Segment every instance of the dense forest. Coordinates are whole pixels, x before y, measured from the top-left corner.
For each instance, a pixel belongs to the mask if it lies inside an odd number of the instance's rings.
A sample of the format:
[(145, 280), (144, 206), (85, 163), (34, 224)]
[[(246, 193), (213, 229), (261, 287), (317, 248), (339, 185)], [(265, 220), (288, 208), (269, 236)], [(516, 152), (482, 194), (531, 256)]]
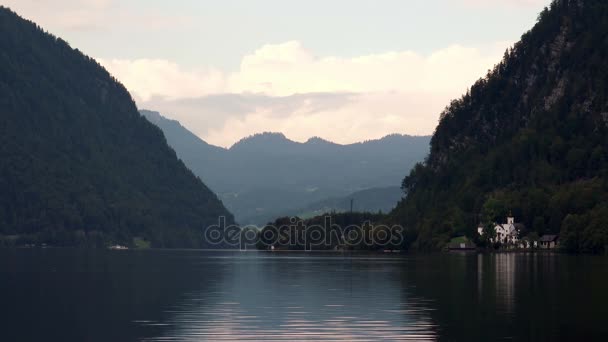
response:
[(369, 251), (386, 250), (396, 250), (401, 248), (405, 232), (399, 227), (387, 226), (382, 223), (386, 216), (382, 214), (378, 214), (363, 212), (351, 212), (341, 213), (330, 212), (307, 219), (297, 217), (283, 217), (269, 223), (260, 230), (255, 230), (256, 236), (252, 239), (242, 239), (245, 241), (256, 242), (256, 248), (263, 250), (365, 250)]
[(603, 0), (556, 0), (541, 13), (534, 28), (522, 36), (521, 40), (505, 52), (504, 59), (472, 86), (465, 95), (451, 103), (442, 114), (440, 122), (432, 138), (430, 154), (424, 162), (417, 165), (402, 184), (407, 196), (391, 214), (391, 218), (417, 233), (409, 242), (419, 249), (439, 249), (453, 237), (463, 235), (476, 236), (475, 229), (480, 223), (501, 222), (510, 211), (526, 227), (522, 234), (559, 234), (564, 249), (577, 252), (601, 252), (608, 249), (608, 42), (608, 2)]
[[(385, 199), (377, 194), (385, 187), (398, 187), (403, 177), (417, 162), (422, 161), (429, 151), (430, 137), (393, 134), (380, 139), (345, 145), (337, 144), (318, 138), (312, 138), (303, 143), (293, 141), (279, 133), (263, 133), (244, 138), (229, 148), (222, 148), (206, 143), (176, 121), (165, 118), (157, 112), (142, 110), (143, 115), (163, 130), (170, 146), (174, 148), (179, 158), (217, 194), (240, 223), (262, 225), (277, 217), (300, 214), (322, 208), (332, 200), (365, 190), (371, 190), (363, 197), (357, 196), (357, 210), (370, 211), (381, 209), (388, 211), (392, 209), (401, 196), (392, 191)], [(340, 210), (339, 202), (334, 208), (324, 208)], [(312, 205), (318, 208), (308, 208)]]
[(203, 247), (203, 228), (217, 222), (218, 216), (226, 216), (231, 223), (232, 217), (215, 195), (177, 158), (175, 152), (168, 146), (161, 130), (140, 115), (128, 91), (94, 60), (73, 49), (63, 40), (45, 32), (34, 23), (24, 20), (8, 9), (0, 6), (0, 161), (0, 244), (43, 244), (66, 246), (106, 246), (110, 244), (133, 245), (137, 243), (159, 247)]

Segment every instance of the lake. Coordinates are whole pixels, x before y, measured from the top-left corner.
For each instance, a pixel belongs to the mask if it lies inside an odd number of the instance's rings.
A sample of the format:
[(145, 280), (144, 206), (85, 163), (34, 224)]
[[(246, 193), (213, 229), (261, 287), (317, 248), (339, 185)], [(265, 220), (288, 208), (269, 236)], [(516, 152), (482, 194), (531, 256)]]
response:
[(125, 251), (50, 249), (0, 249), (0, 341), (195, 341), (264, 340), (268, 341), (331, 340), (363, 341), (396, 340), (486, 341), (497, 340), (573, 341), (608, 341), (608, 258), (596, 256), (576, 256), (544, 253), (520, 254), (463, 254), (451, 253), (426, 255), (289, 253), (161, 250)]

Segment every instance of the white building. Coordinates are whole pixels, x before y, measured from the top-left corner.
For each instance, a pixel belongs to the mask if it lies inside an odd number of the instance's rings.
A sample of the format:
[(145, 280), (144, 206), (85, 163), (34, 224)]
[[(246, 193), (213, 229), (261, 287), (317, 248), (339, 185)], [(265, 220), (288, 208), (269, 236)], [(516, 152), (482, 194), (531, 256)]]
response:
[[(519, 236), (520, 230), (518, 227), (519, 225), (515, 223), (514, 217), (510, 216), (507, 219), (507, 223), (503, 224), (495, 224), (494, 231), (495, 229), (495, 238), (490, 239), (490, 242), (495, 243), (495, 242), (506, 243), (511, 243), (516, 244), (519, 240)], [(481, 237), (483, 234), (483, 227), (479, 226), (478, 229), (478, 233)]]

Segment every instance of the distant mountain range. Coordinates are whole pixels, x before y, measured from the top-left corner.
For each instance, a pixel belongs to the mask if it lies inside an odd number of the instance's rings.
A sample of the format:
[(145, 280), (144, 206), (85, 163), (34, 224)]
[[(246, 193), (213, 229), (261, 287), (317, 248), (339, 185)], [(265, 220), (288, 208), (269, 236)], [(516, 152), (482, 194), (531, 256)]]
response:
[[(430, 137), (424, 136), (420, 137), (394, 134), (381, 139), (346, 145), (337, 144), (316, 137), (302, 143), (292, 141), (279, 133), (267, 133), (257, 134), (243, 139), (227, 149), (211, 145), (203, 141), (176, 121), (167, 119), (157, 112), (142, 110), (142, 115), (162, 129), (169, 143), (188, 167), (216, 192), (241, 224), (264, 224), (282, 215), (305, 211), (316, 202), (345, 196), (363, 190), (378, 188), (393, 187), (391, 200), (398, 199), (393, 188), (398, 187), (404, 175), (428, 154)], [(359, 200), (357, 209), (374, 211), (391, 209), (386, 200), (377, 196), (377, 201)], [(340, 204), (327, 209), (343, 210)]]
[(232, 216), (213, 193), (178, 159), (159, 129), (140, 115), (128, 91), (94, 60), (73, 49), (63, 40), (47, 33), (35, 24), (0, 6), (0, 186), (0, 245), (43, 244), (66, 246), (150, 245), (154, 247), (211, 247), (202, 240), (205, 227), (217, 223), (219, 216), (226, 216), (228, 223), (233, 221)]

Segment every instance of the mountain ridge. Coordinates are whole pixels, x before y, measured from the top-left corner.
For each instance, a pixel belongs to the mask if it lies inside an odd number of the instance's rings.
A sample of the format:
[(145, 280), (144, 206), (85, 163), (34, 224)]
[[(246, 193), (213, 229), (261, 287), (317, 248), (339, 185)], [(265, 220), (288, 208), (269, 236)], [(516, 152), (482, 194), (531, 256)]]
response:
[(117, 243), (134, 247), (136, 238), (155, 247), (209, 247), (203, 240), (203, 228), (217, 222), (219, 216), (225, 216), (230, 223), (233, 217), (215, 195), (179, 160), (169, 146), (161, 130), (140, 115), (129, 92), (95, 60), (70, 47), (64, 40), (48, 33), (31, 21), (22, 18), (8, 8), (0, 7), (0, 109), (3, 118), (0, 130), (0, 244), (46, 244), (64, 246), (91, 246), (102, 247)]
[[(169, 143), (188, 166), (217, 192), (237, 218), (240, 223), (261, 225), (282, 215), (296, 211), (311, 203), (333, 197), (346, 196), (354, 192), (372, 188), (398, 186), (404, 173), (427, 154), (430, 138), (393, 134), (379, 139), (344, 145), (337, 144), (313, 137), (303, 143), (290, 140), (281, 133), (262, 133), (241, 139), (237, 144), (212, 156), (204, 150), (185, 146), (182, 137), (193, 134), (182, 127), (180, 131), (170, 120), (155, 122), (164, 131)], [(158, 117), (151, 114), (151, 121)], [(144, 116), (149, 112), (142, 110)]]
[(159, 112), (151, 109), (139, 109), (140, 113), (153, 123), (157, 124), (164, 120), (174, 123), (187, 131), (191, 134), (195, 136), (202, 142), (218, 149), (227, 150), (231, 150), (237, 145), (259, 140), (266, 141), (270, 138), (278, 140), (301, 145), (324, 144), (342, 146), (358, 145), (368, 143), (379, 142), (389, 140), (396, 138), (410, 137), (414, 138), (419, 137), (430, 137), (430, 135), (417, 135), (394, 133), (390, 133), (375, 139), (368, 139), (351, 143), (339, 143), (316, 136), (312, 136), (305, 141), (301, 142), (288, 138), (284, 133), (276, 131), (267, 131), (251, 134), (240, 139), (229, 147), (224, 147), (212, 144), (195, 134), (177, 120), (166, 117)]
[(228, 150), (232, 149), (236, 145), (252, 142), (261, 141), (267, 141), (275, 139), (271, 141), (284, 141), (288, 143), (292, 143), (298, 145), (312, 145), (323, 144), (343, 147), (356, 146), (369, 143), (374, 143), (392, 140), (394, 139), (405, 138), (430, 137), (425, 135), (411, 135), (407, 134), (391, 133), (376, 139), (368, 139), (356, 142), (343, 144), (335, 142), (315, 136), (310, 137), (304, 142), (298, 142), (287, 137), (284, 133), (278, 132), (273, 132), (268, 132), (257, 133), (241, 139), (231, 146)]

